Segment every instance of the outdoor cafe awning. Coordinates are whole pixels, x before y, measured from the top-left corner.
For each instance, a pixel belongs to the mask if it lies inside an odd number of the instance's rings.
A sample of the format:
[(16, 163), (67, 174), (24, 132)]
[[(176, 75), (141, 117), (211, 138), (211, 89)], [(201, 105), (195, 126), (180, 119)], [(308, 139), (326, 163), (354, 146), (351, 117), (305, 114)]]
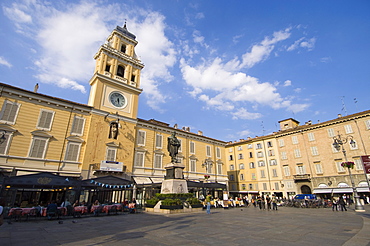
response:
[(319, 187), (318, 189), (314, 189), (313, 192), (313, 194), (331, 194), (333, 189), (322, 188), (320, 189)]
[(112, 188), (117, 189), (128, 188), (133, 187), (133, 181), (126, 179), (110, 175), (106, 176), (104, 176), (90, 179), (86, 180), (83, 181), (85, 187), (87, 186), (91, 188), (95, 187), (98, 188), (100, 187), (105, 188)]
[(40, 172), (40, 173), (25, 175), (9, 177), (5, 178), (4, 183), (5, 186), (9, 186), (12, 188), (45, 188), (43, 189), (50, 188), (55, 188), (74, 187), (78, 186), (80, 181), (76, 179), (69, 177), (61, 176), (50, 173), (44, 172)]
[[(342, 188), (338, 187), (336, 188), (318, 188), (313, 190), (313, 194), (337, 194), (352, 193), (353, 191), (354, 190), (350, 187), (348, 187)], [(370, 192), (369, 187), (357, 187), (357, 191), (360, 192)]]

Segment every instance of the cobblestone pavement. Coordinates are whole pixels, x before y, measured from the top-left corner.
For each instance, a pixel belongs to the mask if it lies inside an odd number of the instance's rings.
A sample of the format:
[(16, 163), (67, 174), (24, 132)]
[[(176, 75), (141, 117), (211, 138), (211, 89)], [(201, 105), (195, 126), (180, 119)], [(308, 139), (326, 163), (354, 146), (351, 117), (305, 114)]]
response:
[(137, 246), (152, 245), (267, 245), (340, 245), (355, 246), (370, 245), (370, 205), (366, 205), (366, 213), (357, 213), (350, 209), (346, 212), (334, 212), (330, 209), (305, 209), (282, 207), (277, 211), (260, 210), (254, 207), (226, 209), (213, 209), (211, 214), (207, 215), (205, 211), (187, 214), (174, 214), (166, 215), (142, 212), (137, 214), (131, 214), (90, 217), (75, 219), (63, 219), (61, 225), (58, 220), (35, 220), (20, 222), (5, 223), (0, 228), (0, 246), (65, 245), (87, 245), (91, 246), (102, 245), (133, 245)]

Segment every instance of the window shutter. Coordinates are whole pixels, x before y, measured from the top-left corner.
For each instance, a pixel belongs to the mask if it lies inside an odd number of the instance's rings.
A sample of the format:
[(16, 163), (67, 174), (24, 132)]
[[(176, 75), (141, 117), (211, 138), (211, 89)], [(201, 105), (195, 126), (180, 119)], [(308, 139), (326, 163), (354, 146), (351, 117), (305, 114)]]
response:
[(84, 121), (85, 121), (84, 118), (76, 117), (75, 117), (73, 122), (72, 129), (72, 134), (83, 135)]
[(196, 170), (196, 161), (192, 159), (190, 160), (191, 172), (195, 172)]
[(155, 155), (155, 161), (154, 165), (155, 163), (154, 167), (157, 168), (161, 168), (162, 166), (162, 155), (157, 155), (159, 154)]
[(138, 131), (138, 145), (145, 145), (145, 140), (146, 132), (142, 131)]
[(190, 152), (191, 154), (195, 154), (195, 143), (194, 142), (190, 142)]
[(156, 148), (162, 148), (162, 142), (163, 136), (159, 134), (157, 134), (156, 137)]
[(206, 148), (206, 154), (209, 158), (211, 155), (211, 147), (207, 145)]
[(80, 144), (74, 143), (69, 143), (67, 148), (67, 152), (66, 155), (65, 160), (70, 161), (77, 161), (78, 159), (78, 155), (80, 147)]
[(33, 141), (32, 148), (30, 153), (30, 157), (39, 158), (43, 158), (44, 153), (46, 145), (46, 139), (42, 139), (34, 138)]
[(106, 160), (109, 161), (115, 161), (116, 157), (116, 149), (113, 149), (109, 148), (108, 150), (107, 148), (107, 153)]
[(136, 153), (136, 157), (135, 166), (138, 167), (143, 167), (144, 155), (144, 153), (142, 152), (138, 152)]
[(38, 125), (37, 127), (42, 129), (49, 130), (50, 130), (51, 126), (51, 122), (53, 117), (53, 112), (50, 112), (42, 110), (40, 116), (39, 120)]

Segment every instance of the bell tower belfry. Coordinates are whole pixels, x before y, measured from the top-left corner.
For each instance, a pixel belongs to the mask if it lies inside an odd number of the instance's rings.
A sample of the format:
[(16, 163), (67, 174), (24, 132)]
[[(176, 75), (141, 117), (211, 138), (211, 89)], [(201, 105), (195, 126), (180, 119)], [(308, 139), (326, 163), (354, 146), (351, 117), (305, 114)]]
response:
[(140, 88), (140, 73), (144, 65), (135, 54), (135, 46), (137, 45), (136, 36), (128, 31), (125, 23), (123, 27), (117, 26), (112, 32), (103, 45), (99, 49), (94, 58), (96, 62), (94, 74), (90, 81), (91, 88), (88, 105), (104, 111), (118, 113), (124, 116), (135, 119), (137, 118), (138, 104), (138, 98), (142, 91)]

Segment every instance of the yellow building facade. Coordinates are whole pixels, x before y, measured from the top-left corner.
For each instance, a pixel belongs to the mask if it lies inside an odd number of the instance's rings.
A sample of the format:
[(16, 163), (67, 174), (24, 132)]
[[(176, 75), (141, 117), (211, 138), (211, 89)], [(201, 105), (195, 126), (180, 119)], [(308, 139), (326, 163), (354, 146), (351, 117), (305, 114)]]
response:
[(333, 148), (333, 138), (339, 134), (352, 137), (353, 143), (344, 145), (348, 159), (356, 164), (353, 173), (355, 184), (363, 192), (368, 192), (367, 180), (363, 170), (360, 157), (368, 154), (370, 143), (370, 111), (363, 112), (315, 124), (311, 122), (301, 125), (294, 118), (280, 121), (280, 131), (267, 135), (228, 143), (223, 141), (204, 136), (201, 131), (194, 133), (187, 127), (172, 126), (154, 119), (146, 120), (137, 118), (139, 97), (142, 91), (140, 87), (140, 75), (144, 65), (135, 54), (136, 38), (125, 26), (115, 28), (95, 55), (96, 65), (90, 84), (90, 96), (86, 105), (38, 93), (36, 85), (34, 92), (0, 83), (0, 173), (4, 176), (12, 176), (28, 174), (36, 172), (47, 172), (86, 179), (109, 175), (133, 179), (138, 186), (146, 186), (161, 183), (166, 173), (165, 166), (171, 162), (167, 149), (167, 139), (174, 131), (181, 144), (177, 160), (184, 165), (184, 178), (190, 181), (228, 185), (228, 189), (233, 196), (239, 196), (255, 194), (276, 194), (281, 197), (290, 197), (300, 193), (328, 194), (338, 192), (348, 192), (351, 183), (349, 179), (348, 170), (341, 168), (340, 164), (345, 160), (342, 152)]
[[(351, 178), (348, 169), (342, 167), (342, 163), (347, 161), (354, 162), (355, 166), (351, 171), (354, 185), (359, 193), (369, 193), (369, 187), (368, 178), (364, 171), (361, 156), (368, 156), (370, 144), (370, 111), (366, 111), (346, 116), (340, 116), (336, 119), (325, 122), (314, 124), (310, 121), (302, 125), (292, 118), (280, 121), (280, 130), (270, 135), (231, 142), (226, 145), (227, 165), (230, 193), (240, 196), (247, 194), (275, 194), (280, 197), (292, 198), (297, 194), (316, 194), (320, 197), (327, 197), (343, 194), (351, 194), (353, 190)], [(343, 141), (344, 150), (334, 148), (334, 139), (338, 139), (339, 135)]]
[(139, 94), (143, 91), (140, 87), (140, 73), (144, 66), (135, 53), (136, 37), (123, 26), (114, 29), (105, 42), (94, 56), (96, 63), (93, 75), (90, 81), (90, 93), (87, 105), (80, 104), (38, 93), (37, 88), (32, 92), (1, 83), (0, 137), (3, 133), (4, 142), (0, 144), (0, 169), (2, 176), (15, 176), (43, 172), (48, 172), (68, 177), (79, 177), (85, 180), (110, 175), (135, 181), (138, 186), (146, 186), (156, 183), (161, 183), (166, 173), (165, 166), (171, 162), (167, 149), (167, 139), (174, 131), (181, 142), (178, 161), (184, 164), (184, 178), (191, 181), (223, 184), (226, 188), (227, 179), (224, 151), (226, 142), (206, 137), (200, 132), (192, 133), (188, 127), (181, 129), (156, 120), (137, 119)]

